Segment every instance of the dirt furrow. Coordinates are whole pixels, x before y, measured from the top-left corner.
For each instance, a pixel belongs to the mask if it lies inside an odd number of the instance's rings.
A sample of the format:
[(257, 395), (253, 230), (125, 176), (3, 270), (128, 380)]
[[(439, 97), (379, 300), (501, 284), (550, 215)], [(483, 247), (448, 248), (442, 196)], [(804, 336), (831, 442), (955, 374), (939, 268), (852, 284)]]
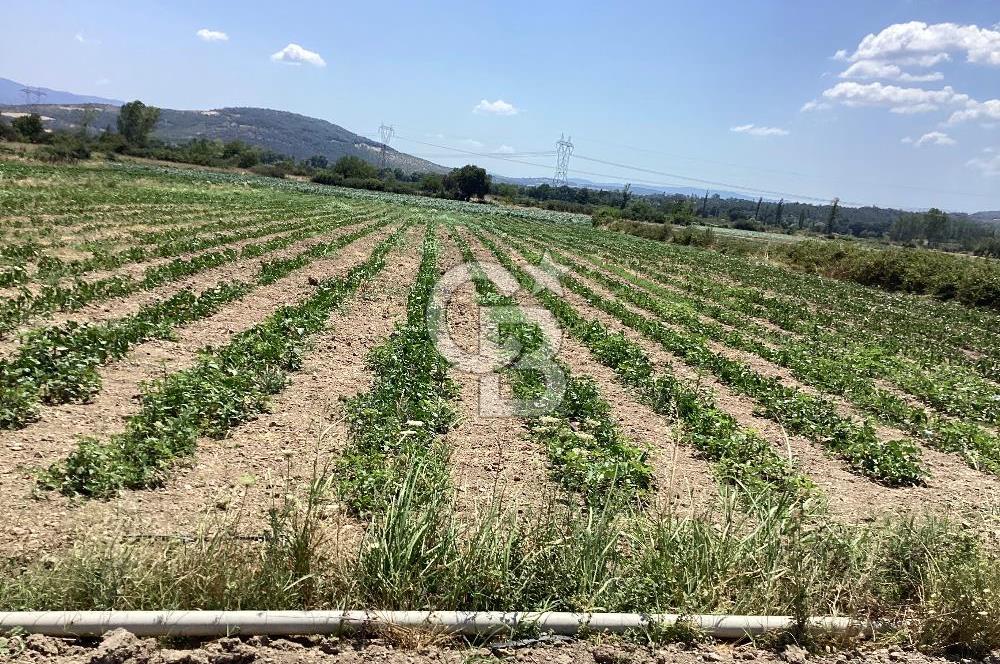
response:
[[(480, 407), (480, 375), (453, 365), (451, 375), (459, 387), (460, 395), (456, 405), (459, 411), (459, 422), (444, 438), (451, 449), (452, 478), (457, 492), (457, 505), (460, 511), (472, 512), (479, 503), (486, 504), (498, 499), (507, 504), (514, 503), (519, 512), (544, 506), (559, 493), (559, 487), (550, 477), (548, 460), (544, 449), (530, 437), (521, 418), (491, 415)], [(471, 354), (477, 353), (481, 315), (488, 315), (477, 306), (474, 284), (470, 281), (462, 285), (448, 304), (447, 312), (448, 332), (451, 338), (462, 350)], [(442, 233), (440, 265), (442, 273), (464, 263), (461, 254), (453, 240)]]
[[(559, 343), (558, 359), (566, 363), (574, 374), (592, 377), (597, 383), (603, 396), (612, 407), (611, 413), (623, 433), (636, 445), (650, 445), (651, 461), (656, 479), (655, 502), (658, 507), (678, 511), (700, 511), (712, 503), (719, 494), (710, 465), (677, 440), (676, 423), (656, 413), (637, 399), (617, 381), (614, 371), (596, 361), (585, 346), (565, 333)], [(479, 259), (495, 263), (495, 259), (477, 240), (470, 238)], [(522, 289), (517, 296), (521, 304), (535, 307), (541, 306), (535, 297)], [(516, 263), (523, 266), (527, 263), (520, 254), (510, 252)], [(575, 306), (580, 303), (567, 291), (562, 296)], [(584, 315), (590, 316), (592, 312), (580, 310)]]
[(91, 403), (43, 407), (41, 421), (22, 430), (0, 434), (0, 500), (10, 507), (6, 528), (11, 536), (7, 542), (0, 542), (0, 550), (30, 548), (55, 537), (65, 539), (75, 528), (78, 511), (73, 500), (48, 492), (39, 501), (30, 496), (35, 487), (34, 471), (66, 456), (74, 447), (79, 436), (93, 436), (103, 439), (124, 428), (126, 419), (138, 411), (142, 383), (164, 374), (189, 367), (196, 361), (198, 351), (207, 346), (223, 344), (235, 334), (259, 323), (280, 306), (299, 301), (314, 289), (310, 281), (339, 276), (366, 259), (378, 242), (390, 233), (390, 229), (382, 229), (347, 246), (331, 257), (317, 261), (268, 286), (256, 289), (244, 298), (225, 307), (213, 316), (177, 330), (176, 340), (159, 340), (137, 346), (123, 361), (101, 368), (103, 388)]
[[(668, 367), (677, 375), (712, 391), (718, 406), (735, 417), (742, 426), (756, 430), (786, 457), (791, 456), (803, 473), (810, 477), (826, 494), (832, 511), (845, 519), (863, 519), (900, 512), (918, 513), (930, 509), (937, 513), (972, 518), (987, 517), (991, 506), (1000, 506), (1000, 482), (997, 478), (975, 471), (953, 456), (928, 449), (923, 449), (923, 460), (931, 475), (925, 487), (891, 488), (877, 484), (850, 472), (843, 462), (831, 457), (822, 448), (803, 437), (789, 433), (780, 424), (758, 415), (752, 399), (738, 394), (712, 377), (689, 366), (679, 357), (663, 349), (661, 345), (628, 328), (613, 317), (600, 311), (575, 294), (567, 291), (565, 298), (587, 317), (596, 318), (613, 330), (622, 333), (643, 347), (658, 366)], [(648, 315), (616, 297), (598, 284), (580, 275), (575, 275), (580, 281), (609, 301), (617, 300), (631, 310)]]
[(11, 333), (10, 338), (0, 341), (0, 359), (8, 357), (15, 352), (20, 343), (19, 336), (29, 330), (43, 325), (60, 325), (70, 321), (96, 323), (112, 320), (136, 313), (143, 307), (160, 300), (168, 298), (182, 290), (189, 289), (197, 293), (225, 281), (240, 280), (251, 281), (258, 272), (262, 263), (291, 257), (312, 247), (357, 230), (365, 224), (359, 224), (334, 229), (318, 235), (298, 241), (287, 247), (258, 257), (241, 259), (199, 272), (148, 290), (141, 290), (128, 296), (95, 302), (73, 312), (56, 312), (49, 318), (28, 324)]

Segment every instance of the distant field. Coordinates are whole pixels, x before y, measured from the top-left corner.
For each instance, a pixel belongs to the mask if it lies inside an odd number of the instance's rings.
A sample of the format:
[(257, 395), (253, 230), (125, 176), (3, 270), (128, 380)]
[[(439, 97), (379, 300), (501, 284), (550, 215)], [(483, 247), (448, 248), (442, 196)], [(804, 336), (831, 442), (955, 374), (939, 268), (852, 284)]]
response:
[(752, 231), (718, 226), (707, 226), (696, 224), (692, 227), (702, 230), (710, 229), (719, 235), (730, 236), (746, 239), (762, 241), (785, 242), (799, 242), (810, 239), (810, 236), (800, 235), (791, 235), (759, 231)]
[[(391, 608), (535, 608), (792, 614), (807, 600), (809, 612), (934, 620), (944, 612), (983, 611), (995, 623), (998, 606), (956, 601), (960, 589), (1000, 586), (995, 557), (1000, 460), (1000, 316), (980, 310), (826, 279), (747, 259), (595, 229), (555, 213), (378, 194), (227, 174), (126, 165), (44, 166), (0, 161), (0, 493), (7, 515), (0, 550), (23, 575), (0, 583), (0, 608), (55, 608), (61, 594), (32, 558), (63, 555), (97, 535), (125, 543), (121, 558), (101, 548), (104, 563), (63, 563), (66, 584), (85, 568), (115, 590), (80, 583), (68, 607), (150, 608), (167, 600), (214, 607), (249, 606), (265, 595), (281, 607), (358, 605)], [(516, 358), (493, 373), (481, 370), (480, 317)], [(212, 526), (240, 534), (238, 551), (208, 544), (194, 557), (189, 543)], [(258, 586), (202, 582), (230, 563)], [(936, 643), (959, 637), (950, 623), (914, 637)], [(799, 238), (714, 228), (714, 232), (790, 243)], [(897, 551), (920, 545), (927, 554), (901, 570)], [(148, 578), (128, 566), (155, 559), (164, 561)], [(957, 520), (962, 526), (913, 526), (933, 516)]]

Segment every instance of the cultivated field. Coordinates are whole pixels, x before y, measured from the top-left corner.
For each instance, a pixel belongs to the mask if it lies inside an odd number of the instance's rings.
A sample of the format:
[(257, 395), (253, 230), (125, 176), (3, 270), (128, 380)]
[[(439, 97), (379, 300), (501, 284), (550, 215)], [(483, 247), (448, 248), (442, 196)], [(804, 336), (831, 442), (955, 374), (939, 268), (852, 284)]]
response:
[(989, 593), (1000, 592), (1000, 315), (806, 275), (761, 262), (594, 229), (586, 217), (360, 192), (285, 181), (127, 165), (46, 166), (2, 161), (0, 174), (0, 500), (4, 507), (0, 609), (328, 607), (609, 610), (853, 616), (886, 620), (903, 641), (980, 653), (996, 646), (999, 609)]

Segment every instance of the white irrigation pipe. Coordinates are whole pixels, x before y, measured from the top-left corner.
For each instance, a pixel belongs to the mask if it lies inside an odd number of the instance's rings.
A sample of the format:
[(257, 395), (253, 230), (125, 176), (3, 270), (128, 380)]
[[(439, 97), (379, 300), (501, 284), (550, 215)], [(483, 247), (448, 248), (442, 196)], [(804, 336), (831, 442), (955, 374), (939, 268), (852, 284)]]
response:
[[(437, 629), (446, 632), (471, 636), (510, 635), (514, 630), (528, 628), (544, 633), (571, 635), (582, 632), (622, 632), (656, 625), (669, 626), (681, 621), (716, 638), (741, 638), (794, 627), (791, 617), (761, 616), (703, 615), (680, 616), (673, 614), (533, 612), (406, 611), (102, 611), (0, 612), (0, 633), (15, 629), (54, 636), (97, 636), (119, 627), (141, 636), (191, 636), (332, 634), (390, 626)], [(871, 633), (871, 625), (841, 617), (811, 618), (809, 627), (841, 634), (861, 635)]]

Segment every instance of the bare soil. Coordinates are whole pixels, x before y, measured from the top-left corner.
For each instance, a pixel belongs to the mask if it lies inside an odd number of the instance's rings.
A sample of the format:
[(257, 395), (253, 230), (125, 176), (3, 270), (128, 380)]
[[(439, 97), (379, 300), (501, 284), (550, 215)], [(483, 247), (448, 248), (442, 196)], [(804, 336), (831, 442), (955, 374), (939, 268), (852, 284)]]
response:
[(653, 645), (600, 635), (585, 639), (551, 637), (510, 641), (495, 640), (481, 645), (471, 645), (457, 638), (411, 631), (396, 630), (385, 637), (355, 638), (329, 636), (249, 637), (230, 637), (208, 640), (165, 643), (139, 638), (119, 629), (100, 638), (85, 640), (34, 635), (15, 638), (10, 653), (0, 656), (0, 661), (46, 664), (330, 664), (466, 664), (510, 661), (525, 664), (701, 664), (705, 662), (748, 662), (758, 664), (845, 664), (852, 662), (879, 664), (947, 664), (950, 660), (895, 647), (880, 648), (872, 644), (811, 652), (793, 645), (768, 649), (749, 644), (728, 642), (678, 643)]
[[(460, 511), (473, 511), (478, 503), (492, 502), (494, 498), (515, 503), (520, 514), (530, 507), (545, 506), (560, 493), (558, 485), (550, 479), (548, 462), (544, 449), (531, 439), (521, 418), (491, 416), (480, 405), (480, 375), (453, 366), (450, 374), (459, 387), (459, 397), (455, 405), (459, 411), (459, 421), (444, 438), (452, 450), (451, 463), (452, 475), (457, 494), (456, 499)], [(474, 284), (470, 280), (457, 290), (447, 309), (448, 329), (452, 339), (466, 352), (477, 353), (481, 313), (476, 303)], [(461, 255), (452, 238), (442, 237), (442, 250), (439, 264), (443, 273), (463, 263)]]
[[(314, 262), (271, 285), (254, 290), (246, 297), (225, 307), (214, 316), (178, 329), (176, 339), (139, 344), (123, 361), (101, 368), (103, 388), (91, 403), (43, 407), (41, 420), (19, 431), (4, 433), (0, 456), (0, 498), (9, 510), (3, 526), (6, 537), (0, 540), (0, 553), (27, 552), (43, 547), (50, 550), (70, 540), (81, 531), (88, 530), (94, 519), (104, 520), (109, 532), (120, 532), (123, 514), (98, 501), (70, 499), (52, 492), (36, 495), (35, 471), (65, 457), (74, 447), (79, 436), (90, 436), (102, 439), (124, 429), (126, 419), (138, 411), (142, 383), (161, 375), (191, 366), (202, 348), (224, 343), (235, 334), (260, 322), (281, 305), (297, 302), (314, 288), (309, 281), (342, 275), (368, 257), (376, 244), (389, 233), (391, 229), (382, 229), (349, 245), (332, 257)], [(204, 448), (225, 447), (226, 441), (208, 441)]]
[[(564, 297), (585, 316), (599, 320), (611, 330), (622, 333), (642, 347), (658, 366), (669, 368), (674, 374), (711, 390), (719, 407), (733, 416), (742, 426), (756, 430), (782, 454), (793, 459), (801, 471), (823, 490), (833, 513), (848, 520), (869, 520), (902, 512), (918, 514), (928, 511), (957, 518), (987, 533), (994, 532), (1000, 508), (1000, 478), (973, 470), (955, 456), (928, 449), (923, 449), (923, 460), (931, 475), (925, 486), (892, 488), (880, 485), (850, 472), (846, 464), (805, 438), (789, 433), (779, 424), (757, 415), (753, 401), (736, 393), (710, 376), (686, 365), (682, 359), (666, 351), (657, 343), (628, 328), (614, 318), (596, 309), (580, 297), (567, 291)], [(619, 299), (599, 284), (577, 275), (590, 288), (608, 300)], [(630, 311), (650, 315), (621, 300)]]
[[(674, 423), (656, 413), (637, 399), (616, 380), (613, 370), (597, 362), (583, 344), (564, 334), (561, 340), (554, 340), (559, 350), (556, 357), (567, 364), (574, 375), (590, 376), (599, 386), (601, 394), (611, 407), (611, 413), (623, 434), (635, 444), (648, 448), (656, 482), (654, 502), (658, 508), (684, 512), (700, 512), (716, 500), (718, 493), (711, 467), (691, 450), (677, 441)], [(533, 295), (522, 290), (517, 295), (520, 304), (535, 307), (542, 306)], [(490, 253), (471, 237), (478, 259), (495, 263)], [(520, 255), (514, 255), (515, 261), (523, 266), (525, 262)], [(563, 297), (570, 301), (570, 292), (564, 292)]]

